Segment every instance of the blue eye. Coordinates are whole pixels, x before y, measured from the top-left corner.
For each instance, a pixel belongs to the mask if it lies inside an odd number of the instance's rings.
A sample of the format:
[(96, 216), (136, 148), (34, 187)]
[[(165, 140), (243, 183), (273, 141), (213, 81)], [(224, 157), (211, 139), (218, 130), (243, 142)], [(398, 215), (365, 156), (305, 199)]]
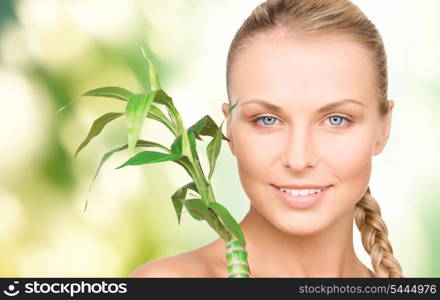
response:
[(258, 123), (258, 121), (262, 120), (266, 120), (268, 122), (265, 122), (263, 121), (263, 125), (269, 126), (274, 124), (274, 123), (277, 118), (276, 118), (272, 116), (262, 116), (258, 118), (253, 121)]
[(339, 115), (332, 115), (327, 118), (327, 120), (330, 120), (330, 125), (333, 125), (338, 127), (342, 125), (344, 120), (347, 124), (348, 123), (352, 121), (347, 118)]

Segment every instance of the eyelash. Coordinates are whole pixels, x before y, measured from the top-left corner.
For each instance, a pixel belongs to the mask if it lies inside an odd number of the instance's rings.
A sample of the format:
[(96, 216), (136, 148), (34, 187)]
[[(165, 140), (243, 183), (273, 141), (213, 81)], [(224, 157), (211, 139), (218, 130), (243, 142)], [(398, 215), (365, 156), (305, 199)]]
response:
[[(347, 122), (344, 127), (344, 125), (335, 125), (331, 127), (341, 128), (348, 127), (354, 122), (351, 117), (345, 114), (339, 113), (333, 113), (331, 114), (326, 116), (326, 120), (332, 117), (339, 117), (346, 121)], [(268, 115), (262, 114), (264, 115), (258, 115), (254, 118), (253, 118), (251, 122), (256, 124), (258, 126), (264, 127), (267, 128), (272, 126), (270, 125), (260, 125), (256, 123), (265, 117), (269, 117), (274, 118), (277, 120), (278, 120), (278, 118), (272, 115)]]

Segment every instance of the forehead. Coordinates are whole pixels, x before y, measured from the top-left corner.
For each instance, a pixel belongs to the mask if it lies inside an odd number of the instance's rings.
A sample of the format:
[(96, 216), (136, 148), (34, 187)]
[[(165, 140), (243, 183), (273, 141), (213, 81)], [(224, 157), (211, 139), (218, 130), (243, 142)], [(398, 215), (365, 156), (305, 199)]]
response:
[(270, 32), (259, 34), (237, 54), (231, 70), (231, 94), (233, 101), (238, 98), (257, 98), (270, 100), (312, 102), (319, 104), (324, 104), (331, 100), (348, 98), (357, 99), (364, 99), (364, 103), (376, 98), (376, 92), (373, 62), (370, 52), (359, 43), (345, 36), (329, 35), (316, 36), (308, 38), (301, 38), (282, 33)]

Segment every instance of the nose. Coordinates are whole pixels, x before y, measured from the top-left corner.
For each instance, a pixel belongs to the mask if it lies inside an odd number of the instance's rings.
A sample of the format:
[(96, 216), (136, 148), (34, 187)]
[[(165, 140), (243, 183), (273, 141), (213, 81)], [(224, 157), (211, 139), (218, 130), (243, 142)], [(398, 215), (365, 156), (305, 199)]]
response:
[(317, 162), (317, 158), (314, 147), (313, 138), (312, 134), (307, 130), (306, 126), (293, 126), (288, 132), (284, 148), (283, 155), (283, 165), (295, 171), (299, 172), (309, 167), (315, 167)]

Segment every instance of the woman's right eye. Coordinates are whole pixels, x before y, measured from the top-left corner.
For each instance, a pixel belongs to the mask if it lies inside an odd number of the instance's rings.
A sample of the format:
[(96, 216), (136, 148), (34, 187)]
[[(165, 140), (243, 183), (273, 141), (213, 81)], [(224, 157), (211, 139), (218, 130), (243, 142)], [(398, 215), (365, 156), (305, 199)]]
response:
[[(257, 116), (252, 122), (256, 123), (264, 127), (267, 127), (273, 125), (275, 122), (275, 120), (279, 120), (275, 117), (270, 115), (260, 115), (262, 116)], [(260, 122), (258, 121), (262, 121), (262, 123)]]

